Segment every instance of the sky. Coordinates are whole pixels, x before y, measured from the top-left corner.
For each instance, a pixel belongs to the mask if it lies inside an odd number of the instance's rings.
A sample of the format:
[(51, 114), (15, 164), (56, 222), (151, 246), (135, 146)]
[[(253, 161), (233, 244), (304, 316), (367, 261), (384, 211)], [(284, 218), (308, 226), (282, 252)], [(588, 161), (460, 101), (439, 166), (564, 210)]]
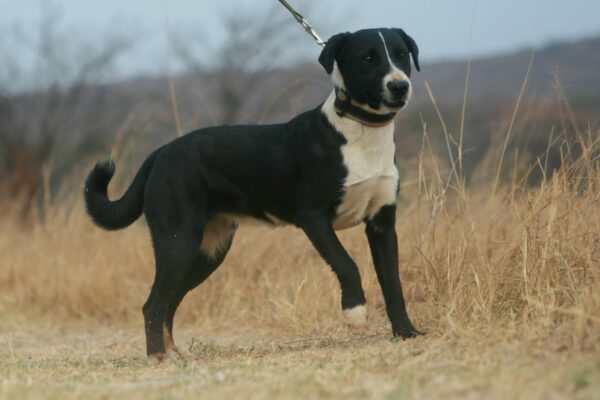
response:
[[(415, 39), (420, 47), (422, 61), (463, 58), (472, 55), (476, 57), (528, 47), (540, 47), (557, 40), (566, 41), (600, 34), (600, 0), (462, 0), (458, 1), (442, 0), (321, 0), (289, 0), (313, 25), (321, 36), (326, 38), (338, 32), (374, 27), (401, 27)], [(54, 10), (60, 17), (60, 29), (76, 37), (99, 42), (108, 35), (116, 33), (133, 37), (133, 49), (120, 59), (120, 70), (122, 74), (159, 73), (167, 68), (168, 36), (175, 34), (210, 48), (218, 47), (223, 34), (220, 16), (229, 12), (260, 12), (277, 1), (275, 0), (70, 0), (0, 0), (0, 35), (17, 27), (20, 31), (33, 32), (43, 10)], [(298, 36), (306, 35), (298, 51), (316, 60), (320, 50), (298, 25)], [(28, 57), (17, 50), (14, 57)], [(290, 15), (290, 24), (296, 24)], [(288, 12), (281, 6), (281, 13)]]

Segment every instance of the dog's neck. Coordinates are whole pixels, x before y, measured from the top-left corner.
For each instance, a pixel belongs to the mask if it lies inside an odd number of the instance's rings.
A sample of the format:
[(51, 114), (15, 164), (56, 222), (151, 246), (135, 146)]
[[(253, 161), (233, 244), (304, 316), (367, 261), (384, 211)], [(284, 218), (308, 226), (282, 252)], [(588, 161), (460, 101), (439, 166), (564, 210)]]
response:
[(345, 89), (336, 86), (334, 90), (335, 94), (334, 108), (337, 115), (342, 118), (345, 117), (358, 122), (363, 125), (370, 127), (382, 127), (392, 123), (396, 113), (395, 111), (380, 113), (374, 111), (357, 102), (352, 98), (350, 93)]
[(365, 181), (376, 176), (388, 176), (397, 177), (397, 170), (394, 163), (395, 146), (394, 141), (394, 132), (395, 124), (391, 122), (385, 125), (374, 127), (365, 125), (346, 116), (340, 117), (335, 110), (336, 94), (334, 90), (324, 103), (321, 109), (326, 118), (336, 131), (344, 137), (346, 141), (341, 149), (349, 173), (344, 184), (348, 186)]
[(348, 117), (348, 113), (341, 117), (336, 111), (336, 107), (335, 105), (337, 97), (336, 91), (332, 90), (330, 94), (322, 106), (321, 110), (333, 127), (349, 141), (347, 142), (353, 142), (363, 137), (367, 140), (371, 140), (368, 138), (386, 136), (393, 137), (395, 125), (392, 121), (383, 125), (371, 126), (364, 124), (360, 121)]

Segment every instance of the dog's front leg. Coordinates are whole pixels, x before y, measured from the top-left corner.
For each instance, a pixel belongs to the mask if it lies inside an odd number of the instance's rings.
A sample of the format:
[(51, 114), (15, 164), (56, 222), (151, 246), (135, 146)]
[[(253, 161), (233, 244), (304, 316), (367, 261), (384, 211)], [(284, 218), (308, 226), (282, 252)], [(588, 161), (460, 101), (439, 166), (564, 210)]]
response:
[(367, 314), (365, 305), (366, 303), (365, 297), (358, 268), (337, 237), (333, 228), (331, 219), (324, 214), (319, 212), (306, 212), (298, 215), (297, 224), (305, 233), (316, 249), (325, 261), (331, 266), (339, 281), (341, 289), (341, 302), (344, 315), (350, 324), (356, 326), (360, 326), (366, 324)]
[(411, 323), (407, 313), (398, 270), (398, 252), (397, 237), (395, 229), (395, 220), (396, 206), (385, 206), (370, 220), (366, 221), (366, 232), (376, 272), (385, 300), (387, 313), (391, 323), (394, 336), (399, 336), (403, 338), (409, 338), (420, 334)]

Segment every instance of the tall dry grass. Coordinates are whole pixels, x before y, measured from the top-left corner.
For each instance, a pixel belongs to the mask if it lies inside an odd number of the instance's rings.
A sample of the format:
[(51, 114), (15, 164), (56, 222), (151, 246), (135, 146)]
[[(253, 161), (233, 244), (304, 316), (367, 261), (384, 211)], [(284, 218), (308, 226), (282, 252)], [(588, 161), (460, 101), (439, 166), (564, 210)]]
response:
[[(400, 252), (400, 271), (410, 313), (419, 329), (435, 335), (527, 335), (535, 340), (547, 341), (557, 348), (597, 348), (600, 341), (600, 132), (591, 129), (562, 144), (563, 167), (551, 175), (540, 161), (526, 169), (515, 158), (513, 172), (495, 185), (496, 170), (478, 171), (489, 176), (489, 184), (467, 188), (434, 158), (424, 134), (422, 155), (412, 165), (403, 184), (397, 224)], [(0, 230), (0, 314), (5, 318), (47, 318), (64, 323), (80, 320), (110, 323), (142, 324), (141, 310), (153, 278), (153, 255), (144, 221), (114, 234), (95, 228), (85, 213), (79, 192), (50, 207), (44, 224), (25, 228), (6, 208)], [(338, 285), (332, 273), (299, 230), (290, 227), (273, 229), (250, 227), (240, 229), (225, 263), (211, 278), (187, 297), (178, 313), (176, 324), (194, 324), (199, 331), (225, 332), (230, 329), (259, 330), (293, 336), (327, 335), (345, 329), (341, 317)], [(362, 226), (338, 233), (360, 268), (367, 296), (371, 329), (387, 329), (384, 307)], [(539, 167), (549, 178), (538, 187), (527, 186), (527, 174)]]

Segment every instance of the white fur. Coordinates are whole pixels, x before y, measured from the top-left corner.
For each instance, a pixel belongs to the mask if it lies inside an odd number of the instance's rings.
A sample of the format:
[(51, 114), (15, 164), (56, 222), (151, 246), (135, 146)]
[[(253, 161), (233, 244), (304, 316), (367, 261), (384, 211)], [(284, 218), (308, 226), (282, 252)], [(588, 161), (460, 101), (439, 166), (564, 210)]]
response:
[(343, 310), (343, 312), (346, 322), (350, 325), (354, 327), (361, 327), (367, 325), (367, 309), (365, 305), (359, 305), (354, 308)]
[(412, 84), (408, 76), (399, 68), (394, 64), (390, 56), (386, 41), (382, 33), (378, 32), (383, 44), (390, 67), (389, 73), (384, 77), (383, 82), (383, 95), (386, 101), (393, 101), (391, 94), (387, 88), (387, 84), (391, 81), (398, 80), (406, 80), (409, 84), (409, 90), (406, 99), (407, 104), (412, 95)]
[(398, 182), (398, 171), (394, 162), (395, 147), (394, 140), (394, 123), (381, 127), (369, 127), (351, 119), (338, 116), (334, 109), (335, 92), (332, 92), (322, 107), (322, 111), (337, 131), (344, 136), (347, 142), (341, 148), (344, 163), (349, 172), (344, 184), (346, 192), (337, 210), (338, 215), (334, 221), (334, 228), (339, 229), (345, 229), (361, 223), (364, 219), (373, 217), (382, 206), (394, 204), (396, 200), (396, 193)]
[(337, 62), (338, 61), (334, 61), (334, 65), (333, 70), (331, 75), (334, 85), (340, 88), (345, 88), (345, 84), (344, 79), (340, 71)]
[(370, 219), (374, 217), (381, 208), (386, 205), (392, 204), (396, 201), (396, 197), (398, 181), (397, 177), (385, 176), (380, 176), (371, 178), (365, 181), (346, 187), (346, 191), (342, 203), (338, 206), (337, 215), (333, 223), (334, 229), (341, 230), (353, 227), (361, 223), (366, 219)]

